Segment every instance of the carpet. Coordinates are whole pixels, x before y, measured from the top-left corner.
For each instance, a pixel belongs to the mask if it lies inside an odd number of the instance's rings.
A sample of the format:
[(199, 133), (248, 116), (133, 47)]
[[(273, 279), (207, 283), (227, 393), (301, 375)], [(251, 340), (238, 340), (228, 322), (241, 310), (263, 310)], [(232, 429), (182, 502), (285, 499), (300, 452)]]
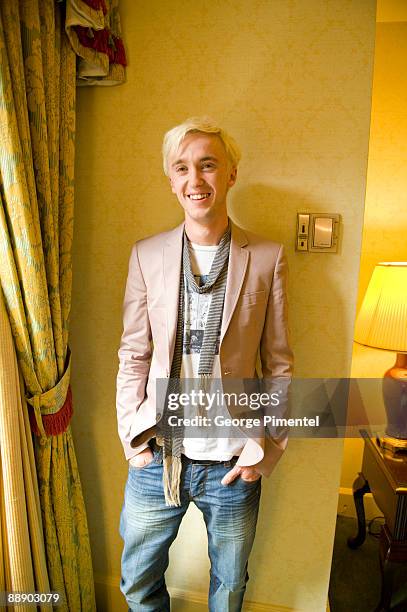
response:
[[(349, 536), (355, 536), (357, 532), (357, 519), (339, 516), (337, 518), (329, 592), (329, 601), (331, 612), (373, 612), (376, 608), (380, 598), (381, 578), (379, 555), (379, 539), (368, 534), (364, 543), (360, 548), (353, 550), (347, 546), (347, 540)], [(396, 572), (394, 594), (392, 602), (392, 612), (407, 612), (407, 567), (399, 565)], [(375, 521), (371, 526), (371, 530), (377, 533), (380, 529), (380, 521)]]

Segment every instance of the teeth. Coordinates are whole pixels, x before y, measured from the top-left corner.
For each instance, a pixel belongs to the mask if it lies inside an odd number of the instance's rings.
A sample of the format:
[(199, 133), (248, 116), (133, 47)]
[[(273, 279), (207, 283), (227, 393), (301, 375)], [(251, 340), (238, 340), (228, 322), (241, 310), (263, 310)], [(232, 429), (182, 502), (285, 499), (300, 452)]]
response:
[(191, 194), (190, 193), (189, 198), (195, 200), (200, 200), (205, 198), (209, 196), (209, 194)]

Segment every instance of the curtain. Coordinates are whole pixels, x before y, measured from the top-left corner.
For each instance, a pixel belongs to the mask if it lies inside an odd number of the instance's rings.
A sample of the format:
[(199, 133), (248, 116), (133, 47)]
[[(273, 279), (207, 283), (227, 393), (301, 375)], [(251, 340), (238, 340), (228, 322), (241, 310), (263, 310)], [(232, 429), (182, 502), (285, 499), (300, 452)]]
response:
[(125, 73), (126, 59), (124, 47), (121, 36), (121, 27), (118, 4), (120, 0), (66, 0), (66, 17), (65, 28), (73, 49), (78, 56), (77, 67), (77, 85), (98, 85), (107, 86), (120, 84), (125, 81)]
[[(22, 395), (16, 356), (9, 322), (3, 301), (0, 294), (0, 514), (0, 593), (6, 591), (33, 591), (50, 592), (44, 546), (40, 504), (30, 427), (24, 399)], [(33, 607), (21, 606), (19, 610), (30, 611)], [(42, 606), (41, 610), (49, 609)]]
[[(62, 595), (66, 604), (58, 609), (90, 612), (95, 609), (93, 577), (86, 515), (69, 421), (72, 414), (72, 396), (69, 385), (70, 365), (68, 334), (71, 293), (71, 251), (73, 226), (75, 106), (75, 54), (63, 29), (64, 5), (50, 0), (1, 0), (0, 5), (0, 198), (0, 281), (14, 342), (19, 369), (23, 378), (31, 428), (34, 433), (34, 447), (49, 586)], [(0, 579), (11, 572), (6, 562), (0, 569)], [(43, 589), (34, 571), (33, 576), (35, 590)], [(1, 550), (4, 557), (8, 556), (2, 539)], [(2, 454), (1, 474), (5, 477)]]

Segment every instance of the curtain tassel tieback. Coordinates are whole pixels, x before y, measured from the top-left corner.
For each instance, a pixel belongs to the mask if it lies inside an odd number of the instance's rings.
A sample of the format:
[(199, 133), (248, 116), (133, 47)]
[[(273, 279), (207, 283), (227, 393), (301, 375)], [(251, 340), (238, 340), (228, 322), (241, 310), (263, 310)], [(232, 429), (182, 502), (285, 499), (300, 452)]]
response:
[(34, 408), (29, 413), (31, 429), (36, 436), (40, 437), (40, 443), (45, 444), (49, 436), (57, 435), (64, 432), (67, 428), (73, 413), (72, 394), (70, 384), (71, 356), (68, 348), (67, 363), (67, 367), (62, 377), (54, 387), (43, 393), (27, 398), (27, 402)]

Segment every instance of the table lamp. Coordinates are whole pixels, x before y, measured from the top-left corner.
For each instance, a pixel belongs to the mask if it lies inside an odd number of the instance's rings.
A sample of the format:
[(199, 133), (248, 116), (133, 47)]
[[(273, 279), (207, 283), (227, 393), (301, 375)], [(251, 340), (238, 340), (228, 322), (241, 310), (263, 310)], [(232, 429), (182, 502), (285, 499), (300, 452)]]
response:
[(387, 418), (386, 435), (380, 438), (381, 446), (393, 452), (407, 451), (407, 262), (385, 262), (377, 264), (374, 270), (360, 310), (356, 319), (355, 334), (355, 341), (366, 346), (397, 352), (396, 362), (384, 375), (382, 389)]

